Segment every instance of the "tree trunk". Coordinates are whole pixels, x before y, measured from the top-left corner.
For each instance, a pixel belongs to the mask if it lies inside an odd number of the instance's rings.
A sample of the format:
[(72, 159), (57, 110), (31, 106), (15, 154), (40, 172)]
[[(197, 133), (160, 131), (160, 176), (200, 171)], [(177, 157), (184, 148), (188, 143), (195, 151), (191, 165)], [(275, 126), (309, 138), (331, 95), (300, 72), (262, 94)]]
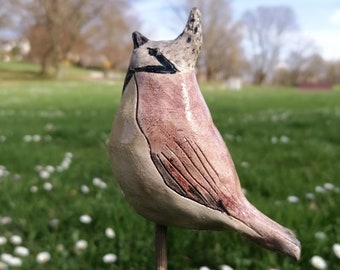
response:
[(266, 74), (261, 70), (257, 70), (256, 72), (255, 70), (253, 82), (255, 85), (262, 85), (266, 78)]
[(48, 61), (49, 63), (48, 58), (48, 56), (46, 55), (42, 57), (42, 60), (40, 65), (41, 69), (40, 73), (41, 73), (42, 76), (48, 76), (48, 70), (49, 66)]

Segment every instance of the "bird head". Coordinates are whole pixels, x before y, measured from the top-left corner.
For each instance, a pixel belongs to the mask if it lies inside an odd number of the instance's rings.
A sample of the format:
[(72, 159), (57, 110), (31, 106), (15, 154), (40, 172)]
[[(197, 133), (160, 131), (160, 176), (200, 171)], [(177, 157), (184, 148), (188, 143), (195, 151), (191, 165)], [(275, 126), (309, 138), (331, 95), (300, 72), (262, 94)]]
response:
[(134, 32), (132, 36), (134, 48), (130, 63), (129, 70), (133, 72), (137, 72), (141, 71), (155, 73), (162, 73), (166, 74), (180, 72), (188, 70), (193, 70), (195, 67), (197, 59), (201, 49), (202, 39), (201, 15), (199, 10), (197, 8), (193, 8), (190, 13), (185, 27), (183, 31), (175, 40), (161, 41), (154, 41), (150, 40), (139, 32)]

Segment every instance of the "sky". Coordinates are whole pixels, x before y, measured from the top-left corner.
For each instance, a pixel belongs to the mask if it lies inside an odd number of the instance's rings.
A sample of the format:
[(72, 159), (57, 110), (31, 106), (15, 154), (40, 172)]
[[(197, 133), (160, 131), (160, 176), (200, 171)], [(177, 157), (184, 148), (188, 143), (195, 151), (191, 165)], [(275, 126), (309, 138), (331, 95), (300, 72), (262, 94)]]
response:
[[(340, 0), (232, 0), (231, 5), (234, 18), (239, 19), (246, 10), (253, 9), (259, 6), (274, 6), (283, 5), (290, 6), (295, 13), (301, 34), (304, 39), (309, 39), (313, 40), (320, 54), (327, 60), (340, 60)], [(137, 31), (141, 32), (151, 39), (158, 40), (174, 39), (183, 29), (185, 22), (182, 20), (177, 20), (174, 16), (171, 9), (171, 5), (175, 5), (181, 2), (181, 0), (137, 0), (133, 2), (133, 12), (139, 12), (142, 24)]]

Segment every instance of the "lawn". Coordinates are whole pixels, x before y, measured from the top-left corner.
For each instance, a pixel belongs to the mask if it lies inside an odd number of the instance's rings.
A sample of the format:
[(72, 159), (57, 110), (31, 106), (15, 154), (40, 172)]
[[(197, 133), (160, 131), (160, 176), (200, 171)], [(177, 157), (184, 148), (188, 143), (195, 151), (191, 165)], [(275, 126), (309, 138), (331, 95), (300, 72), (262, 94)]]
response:
[[(59, 81), (39, 79), (36, 67), (18, 64), (8, 67), (1, 62), (0, 71), (3, 75), (0, 88), (0, 261), (21, 257), (21, 269), (137, 269), (153, 269), (153, 224), (138, 216), (126, 203), (113, 178), (108, 159), (107, 144), (113, 118), (120, 99), (122, 82), (86, 80), (84, 71), (80, 71), (81, 76), (71, 76)], [(170, 228), (168, 239), (168, 259), (169, 269), (198, 269), (203, 266), (217, 270), (223, 265), (229, 265), (236, 270), (247, 269), (314, 269), (310, 261), (313, 256), (319, 255), (328, 263), (328, 269), (339, 269), (340, 260), (333, 251), (333, 245), (340, 242), (340, 89), (323, 92), (302, 92), (296, 89), (268, 87), (246, 87), (240, 92), (228, 91), (218, 84), (202, 84), (202, 90), (212, 114), (215, 123), (225, 140), (233, 158), (248, 199), (258, 208), (272, 218), (295, 232), (302, 244), (302, 259), (298, 262), (263, 249), (232, 232), (218, 232), (194, 231)], [(50, 253), (50, 260), (42, 264), (36, 261), (36, 256), (43, 251)], [(103, 256), (113, 253), (117, 259), (114, 263), (104, 263)], [(70, 74), (76, 74), (74, 70), (70, 68)]]

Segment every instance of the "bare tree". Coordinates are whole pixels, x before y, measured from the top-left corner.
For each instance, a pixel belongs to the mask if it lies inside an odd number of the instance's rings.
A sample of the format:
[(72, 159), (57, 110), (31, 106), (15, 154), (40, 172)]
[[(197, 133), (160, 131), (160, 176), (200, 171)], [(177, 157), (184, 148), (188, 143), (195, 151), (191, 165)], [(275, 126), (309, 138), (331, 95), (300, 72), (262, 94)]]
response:
[(0, 7), (1, 5), (0, 12), (0, 29), (5, 29), (8, 27), (12, 27), (15, 22), (15, 18), (13, 15), (13, 14), (15, 10), (15, 1), (1, 0), (0, 1)]
[[(129, 4), (122, 0), (21, 0), (22, 7), (29, 11), (32, 21), (31, 27), (27, 30), (27, 34), (32, 46), (31, 55), (31, 59), (40, 61), (41, 67), (42, 74), (47, 74), (50, 66), (54, 67), (56, 76), (60, 76), (60, 64), (75, 47), (89, 48), (91, 45), (95, 47), (104, 42), (105, 39), (112, 39), (109, 32), (105, 33), (109, 35), (98, 35), (98, 33), (104, 29), (117, 29), (130, 24), (123, 18)], [(111, 18), (115, 18), (115, 21), (121, 21), (121, 24), (112, 23)], [(94, 25), (97, 25), (97, 31), (90, 31)], [(115, 36), (116, 40), (120, 40), (123, 38)], [(115, 46), (110, 49), (115, 51)], [(126, 34), (131, 35), (130, 31)], [(120, 42), (115, 43), (120, 45)]]
[[(132, 48), (131, 33), (138, 27), (139, 19), (135, 17), (131, 18), (126, 12), (129, 8), (127, 2), (123, 1), (118, 5), (116, 5), (114, 10), (107, 8), (103, 9), (98, 17), (90, 22), (83, 30), (82, 34), (91, 48), (97, 55), (101, 55), (104, 61), (103, 65), (107, 67), (109, 66), (113, 69), (119, 69), (126, 68), (130, 59), (131, 50)], [(115, 4), (119, 4), (117, 0)]]
[(289, 78), (290, 84), (295, 86), (298, 85), (306, 80), (307, 73), (305, 72), (310, 64), (312, 57), (316, 55), (318, 50), (313, 40), (308, 39), (301, 37), (295, 42), (295, 44), (288, 56), (286, 61), (289, 67)]
[(69, 52), (78, 36), (82, 27), (100, 11), (101, 7), (93, 1), (85, 0), (33, 0), (27, 5), (34, 19), (34, 25), (29, 30), (28, 35), (33, 47), (32, 53), (39, 57), (42, 69), (41, 70), (43, 74), (47, 74), (49, 65), (52, 65), (55, 69), (56, 76), (59, 77), (60, 73), (60, 64), (64, 57)]
[(326, 75), (326, 63), (322, 56), (320, 54), (316, 53), (308, 57), (301, 72), (300, 71), (301, 77), (301, 82), (315, 82), (322, 81), (325, 79)]
[(294, 12), (290, 7), (284, 6), (261, 6), (253, 10), (249, 10), (244, 13), (243, 18), (244, 24), (252, 50), (252, 58), (251, 63), (253, 71), (253, 82), (256, 84), (262, 84), (266, 79), (268, 75), (275, 67), (281, 54), (282, 50), (285, 45), (285, 39), (287, 32), (298, 28)]
[(199, 61), (199, 71), (205, 73), (207, 80), (223, 79), (233, 76), (239, 76), (241, 73), (246, 63), (241, 46), (242, 36), (242, 30), (240, 22), (233, 21), (231, 6), (228, 0), (216, 0), (212, 1), (196, 0), (197, 1), (186, 0), (183, 5), (178, 8), (175, 8), (176, 14), (182, 17), (186, 17), (191, 7), (195, 6), (199, 8), (202, 14), (203, 40), (202, 52)]
[(326, 81), (332, 84), (339, 84), (340, 82), (340, 61), (333, 60), (328, 62), (324, 64), (326, 64), (326, 74), (325, 81)]

